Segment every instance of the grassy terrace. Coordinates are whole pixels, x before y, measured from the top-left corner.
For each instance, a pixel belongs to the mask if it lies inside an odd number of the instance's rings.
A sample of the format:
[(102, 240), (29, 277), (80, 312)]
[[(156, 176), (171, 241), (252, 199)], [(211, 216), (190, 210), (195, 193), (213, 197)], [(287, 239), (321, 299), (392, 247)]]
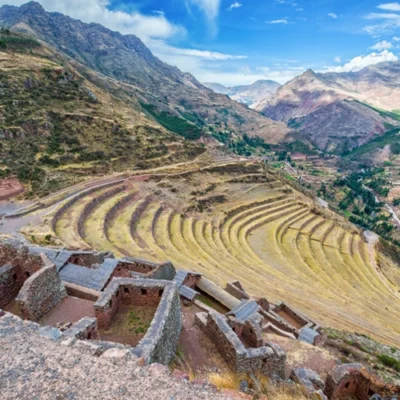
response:
[[(199, 196), (190, 197), (184, 184), (191, 177), (187, 174), (181, 179), (175, 175), (171, 183), (172, 193), (154, 188), (154, 183), (133, 183), (117, 193), (114, 187), (95, 191), (73, 203), (56, 221), (56, 234), (69, 246), (77, 247), (82, 241), (93, 248), (114, 251), (117, 256), (128, 255), (155, 261), (171, 260), (177, 268), (197, 270), (221, 285), (230, 280), (239, 279), (250, 293), (267, 297), (273, 302), (284, 300), (324, 325), (362, 333), (392, 345), (400, 346), (400, 300), (397, 288), (390, 283), (376, 267), (374, 250), (369, 248), (356, 228), (335, 217), (315, 212), (308, 199), (293, 191), (287, 191), (279, 181), (254, 183), (254, 177), (241, 173), (237, 183), (223, 175), (217, 178), (214, 195), (202, 190), (201, 198), (209, 198), (210, 208), (205, 212), (179, 210), (179, 205)], [(84, 217), (82, 239), (77, 234), (77, 225), (81, 214), (92, 202), (96, 203)], [(200, 174), (200, 186), (205, 179), (212, 179), (214, 172), (209, 170)], [(157, 194), (149, 194), (148, 186)], [(219, 204), (222, 195), (227, 199)], [(104, 193), (112, 193), (108, 198)]]

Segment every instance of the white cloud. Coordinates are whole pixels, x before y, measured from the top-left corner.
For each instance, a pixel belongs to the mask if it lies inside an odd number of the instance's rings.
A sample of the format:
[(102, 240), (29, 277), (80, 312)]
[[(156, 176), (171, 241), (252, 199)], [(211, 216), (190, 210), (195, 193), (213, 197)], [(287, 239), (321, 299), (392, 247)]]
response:
[(360, 70), (367, 66), (377, 64), (383, 62), (394, 61), (398, 61), (399, 58), (394, 54), (388, 51), (389, 50), (385, 50), (380, 53), (373, 52), (373, 53), (363, 56), (359, 56), (354, 58), (342, 66), (330, 67), (326, 68), (324, 72), (338, 72), (336, 73), (345, 72), (355, 72)]
[(254, 70), (249, 69), (251, 68), (245, 68), (236, 71), (226, 72), (210, 69), (205, 69), (194, 75), (202, 82), (216, 82), (227, 86), (248, 85), (258, 80), (273, 80), (281, 84), (285, 83), (304, 72), (306, 68), (281, 69), (277, 69), (266, 67), (261, 67)]
[[(111, 0), (38, 0), (47, 11), (56, 11), (87, 22), (96, 22), (116, 31), (126, 34), (134, 34), (140, 37), (156, 56), (164, 61), (198, 77), (205, 76), (211, 68), (226, 68), (227, 63), (233, 64), (248, 57), (241, 55), (234, 55), (205, 50), (174, 47), (168, 44), (167, 40), (177, 35), (182, 35), (186, 33), (184, 28), (169, 21), (162, 11), (155, 10), (149, 15), (145, 15), (137, 11), (130, 12), (122, 11), (112, 11), (108, 9)], [(218, 17), (220, 0), (190, 0), (192, 4), (198, 6), (204, 13), (209, 21), (213, 21)], [(28, 0), (0, 0), (0, 5), (7, 4), (19, 6), (23, 4)]]
[(328, 13), (328, 16), (334, 19), (337, 19), (338, 18), (337, 14), (333, 13)]
[(340, 56), (336, 56), (334, 59), (335, 62), (337, 63), (341, 63), (342, 61), (341, 57)]
[(400, 41), (400, 37), (394, 36), (392, 39), (393, 41), (398, 42)]
[(280, 19), (276, 20), (266, 21), (266, 23), (271, 24), (286, 24), (284, 25), (288, 24), (288, 23), (287, 19)]
[(387, 3), (379, 5), (377, 8), (384, 10), (391, 11), (400, 11), (400, 3), (396, 3), (398, 2), (394, 3)]
[[(382, 21), (377, 24), (365, 26), (363, 30), (368, 33), (375, 36), (381, 35), (385, 33), (389, 33), (395, 30), (400, 27), (400, 14), (392, 13), (371, 13), (363, 17), (368, 20), (373, 20)], [(395, 4), (394, 2), (390, 4)]]
[(230, 11), (234, 10), (233, 9), (242, 7), (242, 4), (238, 2), (235, 2), (233, 3), (229, 6), (227, 10)]
[(176, 55), (179, 56), (185, 56), (192, 57), (205, 60), (216, 61), (239, 60), (247, 59), (249, 57), (242, 55), (234, 55), (215, 52), (204, 50), (191, 49), (183, 48), (179, 48), (170, 46), (164, 42), (160, 41), (150, 41), (149, 46), (153, 48), (155, 53), (167, 53), (172, 56)]
[[(147, 38), (169, 38), (177, 34), (181, 34), (185, 32), (184, 28), (178, 25), (171, 23), (163, 14), (151, 15), (145, 15), (136, 11), (130, 12), (110, 10), (106, 7), (110, 4), (110, 0), (37, 0), (48, 11), (54, 11), (62, 13), (81, 20), (85, 22), (96, 22), (101, 24), (110, 29), (118, 31), (124, 34), (134, 34), (145, 40)], [(27, 2), (24, 0), (0, 0), (0, 5), (6, 4), (19, 6)]]
[(221, 0), (184, 0), (189, 10), (193, 6), (197, 7), (201, 12), (203, 12), (208, 21), (211, 35), (215, 35), (218, 29), (217, 26), (217, 20), (219, 15)]
[(394, 46), (390, 42), (386, 40), (383, 40), (379, 42), (372, 46), (371, 45), (371, 49), (379, 51), (386, 50), (388, 50), (392, 48)]

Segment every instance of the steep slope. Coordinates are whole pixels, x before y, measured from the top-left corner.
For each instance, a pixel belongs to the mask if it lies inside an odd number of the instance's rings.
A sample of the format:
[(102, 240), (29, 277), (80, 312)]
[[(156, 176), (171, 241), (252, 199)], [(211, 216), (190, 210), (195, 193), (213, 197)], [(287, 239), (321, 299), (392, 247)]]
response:
[(273, 95), (281, 85), (275, 81), (267, 80), (259, 80), (249, 85), (245, 85), (230, 87), (226, 87), (217, 83), (204, 83), (205, 86), (209, 88), (215, 92), (227, 95), (232, 99), (240, 103), (246, 104), (251, 108), (255, 107), (259, 101), (271, 98)]
[(277, 121), (286, 121), (303, 139), (308, 139), (319, 148), (328, 151), (334, 151), (338, 153), (352, 149), (365, 143), (376, 136), (384, 133), (390, 125), (398, 125), (396, 115), (382, 111), (400, 109), (400, 63), (385, 63), (379, 65), (368, 67), (356, 73), (332, 73), (322, 74), (309, 70), (280, 88), (273, 98), (259, 103), (256, 109), (265, 115)]
[[(122, 88), (116, 83), (108, 82), (97, 75), (98, 86), (86, 79), (58, 53), (34, 40), (19, 34), (3, 31), (0, 35), (0, 42), (5, 43), (6, 51), (0, 51), (0, 96), (1, 100), (0, 117), (0, 177), (16, 176), (26, 185), (28, 194), (44, 195), (90, 177), (128, 169), (168, 164), (192, 158), (206, 150), (200, 143), (187, 141), (169, 132), (140, 112), (138, 102), (125, 95)], [(101, 89), (107, 86), (109, 91)]]
[[(15, 30), (26, 32), (49, 44), (76, 61), (82, 66), (88, 67), (107, 76), (128, 84), (124, 89), (141, 102), (150, 105), (147, 110), (151, 116), (162, 123), (171, 116), (185, 119), (196, 124), (201, 128), (205, 125), (221, 126), (237, 132), (260, 136), (271, 141), (281, 140), (288, 131), (284, 124), (272, 121), (223, 96), (212, 92), (200, 84), (192, 75), (181, 72), (178, 68), (167, 65), (152, 55), (149, 49), (135, 35), (122, 35), (97, 24), (86, 24), (57, 13), (47, 13), (37, 2), (30, 2), (20, 7), (4, 6), (0, 8), (0, 24), (8, 26)], [(170, 128), (172, 124), (163, 124)]]

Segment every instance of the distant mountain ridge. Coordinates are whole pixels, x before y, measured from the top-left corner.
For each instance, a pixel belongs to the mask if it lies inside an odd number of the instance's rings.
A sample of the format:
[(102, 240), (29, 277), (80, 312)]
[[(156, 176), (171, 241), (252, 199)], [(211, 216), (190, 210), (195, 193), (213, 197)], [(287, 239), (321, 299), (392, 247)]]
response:
[[(21, 32), (27, 33), (38, 38), (74, 60), (75, 67), (83, 73), (87, 73), (84, 68), (89, 68), (110, 78), (126, 83), (125, 90), (141, 104), (149, 105), (144, 111), (151, 112), (152, 116), (162, 123), (168, 121), (163, 125), (170, 129), (172, 125), (169, 120), (173, 118), (185, 119), (188, 123), (197, 125), (201, 129), (208, 125), (221, 126), (239, 134), (258, 135), (270, 142), (276, 142), (283, 139), (288, 131), (285, 124), (271, 120), (219, 94), (215, 94), (198, 82), (193, 76), (163, 62), (153, 55), (140, 39), (133, 35), (123, 35), (94, 23), (88, 24), (57, 13), (48, 13), (38, 2), (30, 2), (20, 7), (4, 6), (0, 8), (0, 24)], [(90, 74), (90, 79), (96, 79), (95, 74)]]
[(257, 105), (256, 110), (275, 120), (286, 122), (293, 130), (292, 135), (307, 140), (320, 149), (339, 153), (345, 151), (350, 150), (367, 142), (376, 136), (384, 133), (391, 126), (397, 126), (400, 119), (396, 113), (400, 108), (400, 62), (389, 62), (367, 67), (358, 72), (342, 73), (319, 73), (309, 70), (279, 88), (273, 97), (265, 99)]
[(260, 101), (265, 99), (269, 99), (277, 90), (281, 85), (275, 81), (269, 80), (259, 80), (249, 85), (244, 85), (229, 87), (216, 83), (204, 83), (204, 85), (214, 91), (214, 92), (226, 95), (237, 102), (245, 104), (252, 108)]

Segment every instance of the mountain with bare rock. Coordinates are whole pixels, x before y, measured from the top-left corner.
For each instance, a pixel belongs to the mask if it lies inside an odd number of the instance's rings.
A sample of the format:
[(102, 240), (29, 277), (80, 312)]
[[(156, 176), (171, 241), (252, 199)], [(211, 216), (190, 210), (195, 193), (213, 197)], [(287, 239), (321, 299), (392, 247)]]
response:
[(310, 70), (281, 87), (277, 92), (274, 97), (259, 103), (256, 109), (265, 115), (277, 121), (284, 121), (295, 131), (294, 135), (310, 142), (322, 150), (339, 152), (355, 148), (365, 143), (388, 130), (389, 126), (397, 126), (399, 118), (397, 110), (400, 110), (400, 62), (390, 62), (368, 67), (358, 72), (344, 73), (316, 73)]
[(255, 107), (259, 101), (271, 98), (277, 90), (281, 85), (275, 81), (267, 80), (259, 80), (249, 85), (245, 85), (229, 87), (216, 83), (204, 83), (204, 85), (212, 90), (217, 93), (224, 94), (228, 96), (232, 99), (240, 103), (246, 104), (251, 108), (255, 108)]
[[(143, 110), (169, 130), (176, 126), (191, 124), (195, 133), (189, 138), (199, 138), (204, 127), (209, 125), (222, 127), (240, 134), (257, 135), (269, 141), (275, 142), (283, 138), (288, 130), (285, 124), (271, 120), (231, 100), (225, 96), (214, 93), (202, 85), (190, 74), (181, 72), (178, 68), (169, 65), (156, 58), (139, 38), (133, 35), (122, 35), (95, 23), (87, 24), (58, 13), (46, 12), (38, 2), (30, 2), (20, 7), (4, 6), (0, 8), (0, 25), (31, 35), (51, 46), (68, 57), (75, 68), (95, 81), (99, 74), (124, 84), (124, 91), (138, 100)], [(88, 69), (97, 73), (88, 72)]]

